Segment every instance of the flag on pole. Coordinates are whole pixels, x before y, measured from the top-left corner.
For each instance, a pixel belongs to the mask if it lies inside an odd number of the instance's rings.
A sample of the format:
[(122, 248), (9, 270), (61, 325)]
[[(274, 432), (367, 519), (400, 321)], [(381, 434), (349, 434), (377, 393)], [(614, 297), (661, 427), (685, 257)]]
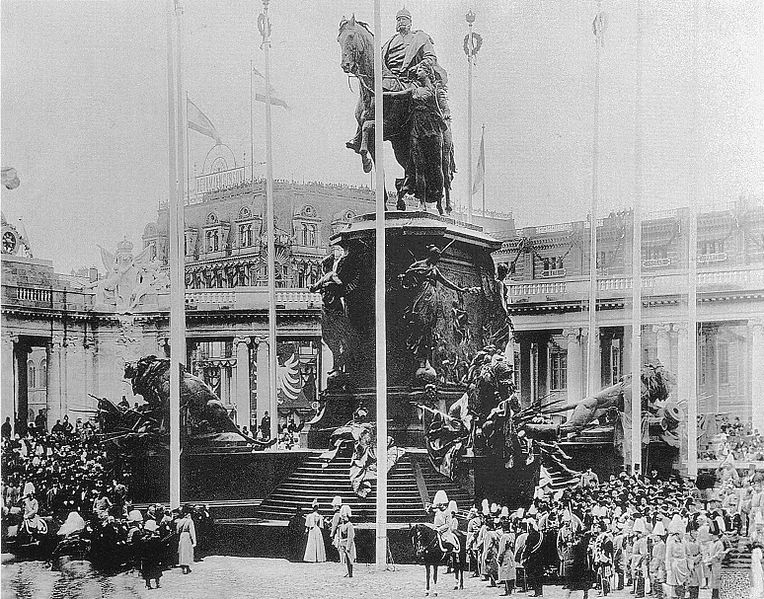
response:
[[(255, 78), (255, 88), (254, 99), (259, 102), (267, 103), (267, 98), (265, 86), (265, 78), (263, 74), (253, 67), (253, 71)], [(289, 105), (282, 99), (278, 97), (272, 85), (270, 91), (270, 99), (271, 105), (281, 107), (288, 110), (290, 109)]]
[(604, 47), (604, 33), (607, 26), (607, 19), (603, 11), (598, 12), (593, 21), (592, 26), (593, 32), (595, 36), (596, 41), (599, 45)]
[(484, 135), (484, 130), (481, 138), (480, 151), (472, 191), (472, 195), (476, 194), (481, 187), (485, 177), (485, 158)]
[(188, 127), (215, 140), (216, 143), (221, 143), (221, 138), (215, 127), (208, 117), (189, 99), (187, 97), (187, 119)]

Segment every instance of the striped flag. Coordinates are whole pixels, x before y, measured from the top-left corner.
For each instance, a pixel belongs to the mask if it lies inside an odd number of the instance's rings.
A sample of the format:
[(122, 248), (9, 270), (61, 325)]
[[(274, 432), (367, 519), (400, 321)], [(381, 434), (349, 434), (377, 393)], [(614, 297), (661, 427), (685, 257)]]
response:
[[(267, 97), (265, 87), (265, 76), (255, 68), (252, 67), (255, 78), (255, 86), (254, 99), (259, 102), (267, 103)], [(278, 97), (272, 85), (270, 87), (270, 103), (274, 106), (278, 106), (288, 110), (290, 109), (289, 105), (282, 99)]]
[(485, 177), (485, 158), (484, 135), (484, 129), (481, 136), (480, 151), (476, 171), (475, 178), (473, 183), (472, 194), (476, 194), (481, 187)]
[(187, 119), (188, 127), (215, 140), (215, 142), (219, 144), (221, 143), (221, 139), (215, 127), (208, 117), (189, 99), (187, 97)]

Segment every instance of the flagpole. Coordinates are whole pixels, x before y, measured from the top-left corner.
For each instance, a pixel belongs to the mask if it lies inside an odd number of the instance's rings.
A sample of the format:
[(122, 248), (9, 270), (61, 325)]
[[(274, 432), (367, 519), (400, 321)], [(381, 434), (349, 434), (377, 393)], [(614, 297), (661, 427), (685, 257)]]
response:
[[(182, 194), (182, 161), (177, 160), (181, 152), (182, 124), (181, 39), (181, 19), (182, 9), (178, 3), (168, 0), (167, 22), (168, 99), (169, 173), (170, 193), (168, 211), (169, 224), (170, 310), (170, 404), (169, 417), (170, 439), (170, 507), (174, 509), (180, 506), (180, 376), (181, 365), (185, 362), (185, 327), (183, 262), (184, 258), (181, 241), (183, 237)], [(173, 8), (177, 27), (177, 51), (174, 64), (174, 52), (172, 36), (173, 22)]]
[(687, 473), (690, 478), (696, 478), (698, 473), (697, 438), (697, 279), (697, 237), (698, 215), (697, 205), (700, 200), (699, 185), (700, 171), (699, 167), (700, 151), (698, 128), (699, 92), (699, 75), (698, 56), (700, 25), (700, 8), (698, 0), (693, 1), (693, 36), (692, 57), (693, 61), (692, 94), (692, 148), (691, 173), (689, 189), (689, 207), (688, 262), (688, 353), (689, 357), (687, 377), (688, 383), (687, 410)]
[(250, 62), (250, 135), (251, 157), (251, 177), (253, 188), (253, 194), (254, 192), (254, 115), (254, 64), (252, 59)]
[(376, 534), (375, 556), (377, 571), (385, 571), (387, 564), (387, 444), (388, 432), (387, 425), (386, 300), (385, 276), (386, 262), (385, 231), (385, 199), (383, 125), (383, 107), (381, 29), (381, 0), (374, 0), (374, 74), (375, 142), (375, 174), (376, 182), (375, 195), (376, 205), (375, 238), (375, 289), (376, 383), (376, 453), (377, 459)]
[(484, 145), (485, 135), (485, 124), (482, 125), (481, 146), (481, 156), (483, 160), (482, 170), (483, 168), (482, 177), (482, 215), (485, 219), (486, 207), (485, 182), (486, 167), (485, 162), (485, 149)]
[[(186, 143), (186, 197), (187, 202), (190, 204), (191, 175), (190, 162), (190, 138), (188, 124), (188, 120), (186, 117), (185, 121)], [(184, 114), (188, 114), (188, 98), (189, 98), (187, 90), (185, 96), (186, 97), (185, 110)]]
[(263, 38), (263, 46), (265, 61), (266, 123), (266, 201), (267, 237), (268, 303), (269, 347), (269, 371), (268, 375), (269, 389), (270, 433), (272, 439), (277, 439), (278, 435), (277, 365), (277, 323), (275, 285), (275, 222), (273, 188), (272, 131), (272, 121), (270, 75), (270, 57), (269, 52), (271, 44), (271, 26), (268, 14), (269, 0), (262, 0), (263, 12), (258, 20), (258, 24)]
[[(590, 245), (588, 323), (587, 396), (596, 393), (601, 382), (596, 367), (599, 348), (599, 340), (597, 336), (596, 319), (597, 284), (597, 224), (599, 152), (599, 114), (600, 92), (600, 49), (602, 31), (599, 35), (595, 35), (595, 44), (596, 48), (595, 67), (593, 125), (592, 170), (592, 182), (590, 212)], [(596, 21), (600, 14), (600, 1), (598, 0)]]
[(643, 176), (642, 167), (642, 32), (642, 0), (637, 0), (636, 74), (635, 113), (635, 187), (633, 217), (632, 266), (632, 312), (631, 335), (631, 428), (629, 440), (624, 439), (624, 444), (630, 441), (631, 465), (633, 473), (641, 465), (641, 377), (642, 357), (641, 352), (642, 296), (642, 282), (641, 278), (642, 266), (642, 223), (641, 212)]
[(467, 222), (472, 223), (473, 219), (472, 208), (473, 179), (472, 164), (472, 101), (473, 56), (472, 45), (473, 42), (472, 33), (473, 24), (475, 20), (475, 13), (470, 9), (466, 15), (466, 20), (468, 24), (468, 88), (468, 103), (467, 110), (468, 114), (467, 133), (468, 152), (467, 161), (468, 165), (467, 198)]

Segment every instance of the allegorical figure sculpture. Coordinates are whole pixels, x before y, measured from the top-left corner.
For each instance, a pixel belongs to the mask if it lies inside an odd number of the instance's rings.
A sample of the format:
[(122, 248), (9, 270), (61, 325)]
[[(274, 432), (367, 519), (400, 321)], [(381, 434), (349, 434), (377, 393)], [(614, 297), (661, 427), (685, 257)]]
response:
[(158, 260), (150, 258), (151, 249), (149, 246), (133, 257), (133, 244), (125, 239), (118, 245), (114, 254), (99, 246), (103, 264), (107, 274), (104, 278), (87, 286), (94, 289), (96, 294), (96, 304), (101, 305), (114, 306), (119, 312), (129, 312), (138, 306), (146, 294), (152, 292), (166, 292), (169, 286), (169, 279), (161, 270), (161, 265)]
[[(132, 383), (133, 393), (142, 396), (147, 403), (138, 410), (131, 409), (123, 410), (106, 399), (99, 399), (99, 417), (104, 424), (110, 439), (117, 440), (121, 438), (140, 437), (147, 435), (164, 435), (168, 433), (170, 409), (169, 400), (169, 375), (170, 361), (151, 355), (132, 363), (126, 363), (124, 377)], [(234, 433), (256, 447), (267, 447), (277, 440), (264, 443), (242, 433), (228, 415), (226, 408), (204, 381), (190, 373), (183, 371), (181, 382), (181, 411), (186, 430), (191, 436), (215, 433)]]
[(399, 275), (402, 288), (414, 290), (414, 297), (404, 310), (403, 321), (407, 331), (406, 345), (418, 361), (420, 369), (429, 367), (434, 341), (434, 331), (438, 320), (444, 318), (452, 303), (443, 296), (440, 285), (459, 293), (479, 293), (479, 287), (462, 288), (444, 276), (438, 267), (442, 252), (436, 245), (427, 245), (428, 255), (425, 259), (414, 261), (403, 274)]
[(443, 197), (444, 184), (443, 161), (444, 133), (448, 128), (439, 106), (437, 90), (434, 81), (434, 71), (429, 62), (421, 61), (415, 69), (416, 78), (409, 87), (399, 92), (387, 92), (386, 95), (411, 96), (410, 137), (410, 163), (405, 176), (411, 180), (405, 183), (406, 189), (410, 188), (413, 181), (414, 195), (423, 207), (427, 203), (440, 204)]

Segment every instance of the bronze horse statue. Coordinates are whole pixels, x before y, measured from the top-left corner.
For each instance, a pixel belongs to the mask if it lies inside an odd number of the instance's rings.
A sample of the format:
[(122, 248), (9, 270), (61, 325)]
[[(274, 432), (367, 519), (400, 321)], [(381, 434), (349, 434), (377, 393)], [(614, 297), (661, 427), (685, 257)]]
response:
[[(352, 17), (341, 21), (337, 40), (341, 48), (341, 67), (344, 72), (358, 79), (360, 88), (358, 101), (355, 110), (355, 117), (361, 134), (345, 145), (361, 155), (364, 171), (370, 172), (375, 156), (374, 133), (374, 64), (373, 35), (367, 24)], [(399, 94), (410, 85), (383, 65), (383, 82), (384, 140), (391, 142), (396, 160), (404, 170), (404, 177), (396, 180), (398, 195), (397, 210), (406, 210), (405, 195), (417, 196), (421, 210), (426, 210), (426, 197), (418, 197), (411, 153), (411, 96)], [(442, 146), (439, 152), (427, 156), (428, 161), (438, 161), (442, 169), (443, 189), (433, 194), (438, 198), (445, 196), (445, 212), (451, 213), (450, 191), (455, 167), (453, 156), (453, 145), (450, 126), (445, 120)], [(439, 214), (445, 213), (441, 202), (440, 198), (436, 202)]]
[(431, 575), (434, 588), (433, 595), (437, 597), (438, 565), (451, 565), (454, 572), (456, 583), (453, 590), (462, 590), (464, 586), (463, 573), (467, 567), (466, 544), (466, 534), (461, 531), (453, 531), (459, 542), (460, 547), (457, 553), (447, 552), (442, 549), (438, 534), (434, 527), (428, 524), (418, 523), (413, 526), (410, 531), (410, 540), (414, 550), (416, 561), (423, 564), (426, 570), (426, 579), (425, 594), (429, 596)]

